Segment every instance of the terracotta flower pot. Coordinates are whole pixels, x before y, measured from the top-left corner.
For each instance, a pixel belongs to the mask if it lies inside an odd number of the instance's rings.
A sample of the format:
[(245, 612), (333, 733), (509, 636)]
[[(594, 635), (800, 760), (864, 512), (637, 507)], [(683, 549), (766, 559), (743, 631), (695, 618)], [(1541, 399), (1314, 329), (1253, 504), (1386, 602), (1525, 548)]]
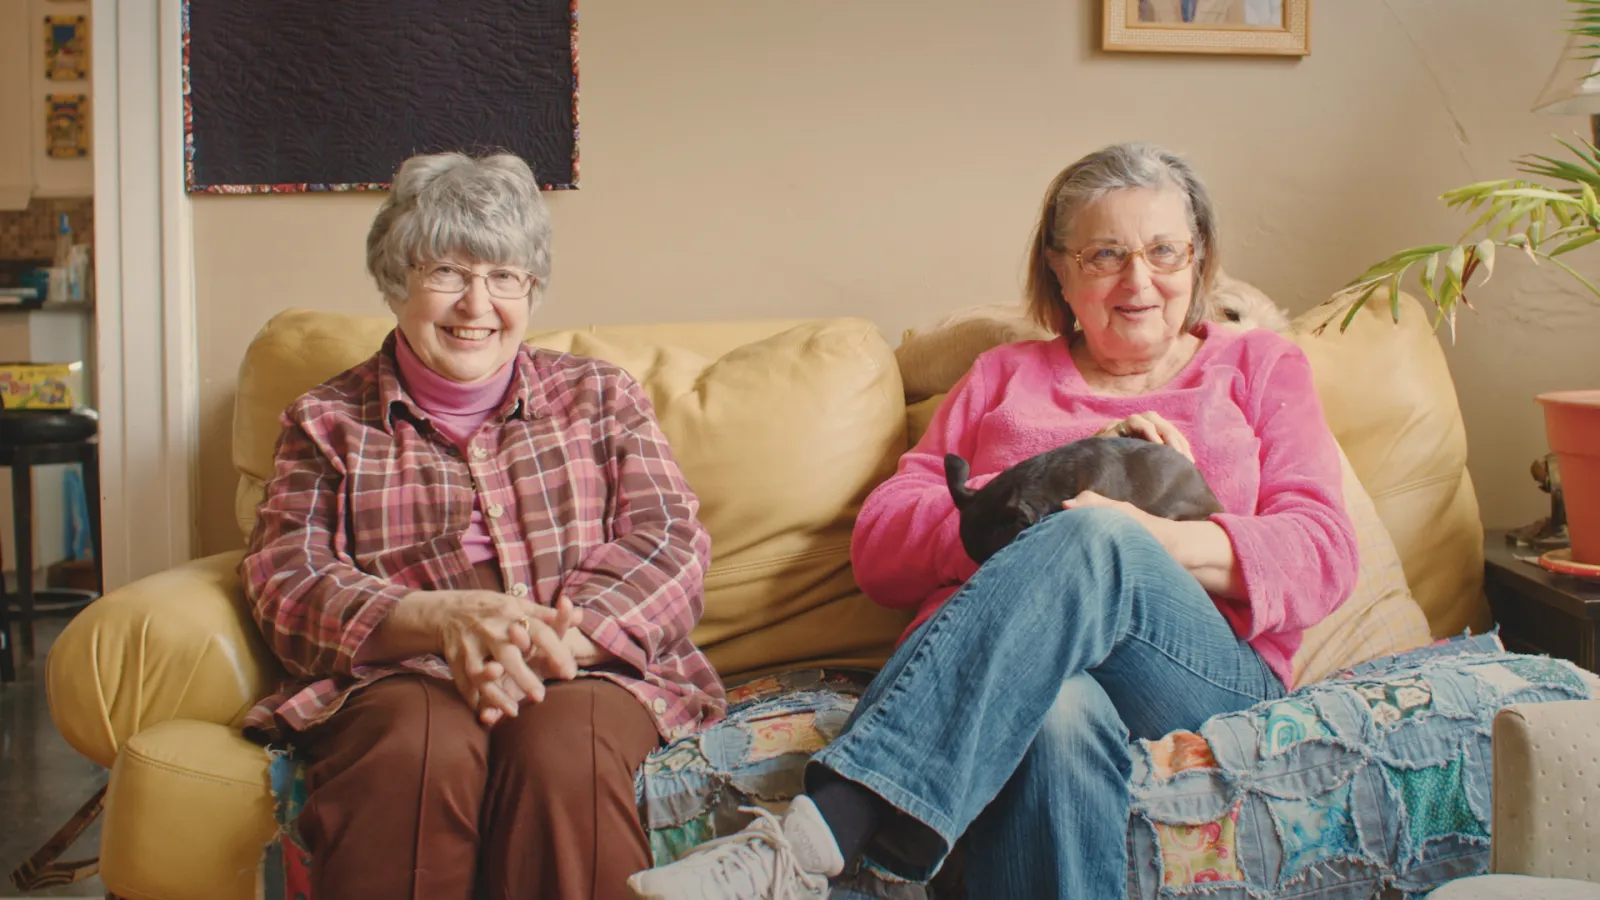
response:
[(1543, 406), (1549, 447), (1558, 457), (1574, 561), (1600, 566), (1600, 389), (1540, 394), (1535, 399)]

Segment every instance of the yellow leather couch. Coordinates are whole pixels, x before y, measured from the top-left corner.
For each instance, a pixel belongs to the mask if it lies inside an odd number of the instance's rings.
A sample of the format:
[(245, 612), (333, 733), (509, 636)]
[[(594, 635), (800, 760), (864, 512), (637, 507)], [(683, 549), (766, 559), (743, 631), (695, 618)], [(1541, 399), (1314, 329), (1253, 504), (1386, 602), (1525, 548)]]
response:
[[(889, 474), (906, 448), (907, 410), (893, 350), (876, 327), (859, 319), (601, 327), (532, 333), (532, 342), (605, 358), (627, 368), (647, 387), (714, 539), (704, 618), (694, 636), (727, 680), (805, 664), (878, 664), (887, 654), (907, 618), (874, 606), (855, 588), (847, 561), (851, 523), (867, 491)], [(242, 603), (235, 551), (201, 559), (113, 591), (77, 616), (56, 643), (48, 660), (48, 686), (54, 721), (74, 748), (111, 769), (101, 847), (101, 874), (109, 889), (128, 900), (243, 900), (254, 895), (260, 849), (273, 833), (266, 752), (241, 738), (237, 723), (281, 675)], [(1443, 355), (1419, 307), (1407, 301), (1398, 329), (1382, 314), (1363, 314), (1349, 333), (1314, 336), (1299, 322), (1296, 337), (1311, 356), (1330, 423), (1391, 533), (1412, 589), (1438, 637), (1488, 627), (1488, 613), (1480, 595), (1482, 539), (1458, 406)], [(371, 354), (393, 322), (292, 310), (275, 317), (254, 340), (241, 366), (233, 430), (239, 528), (247, 534), (271, 459), (279, 411), (301, 392)]]

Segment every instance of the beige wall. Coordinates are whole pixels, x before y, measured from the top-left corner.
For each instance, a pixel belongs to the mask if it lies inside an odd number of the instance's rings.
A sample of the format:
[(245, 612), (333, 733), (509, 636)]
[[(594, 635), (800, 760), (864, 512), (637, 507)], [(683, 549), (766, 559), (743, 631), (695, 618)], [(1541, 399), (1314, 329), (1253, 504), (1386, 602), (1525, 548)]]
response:
[[(1098, 3), (1075, 0), (816, 2), (701, 0), (695, 3), (586, 2), (581, 25), (582, 190), (551, 195), (556, 225), (555, 273), (544, 324), (854, 314), (872, 317), (890, 336), (951, 309), (1015, 297), (1028, 230), (1046, 181), (1079, 154), (1116, 139), (1149, 138), (1190, 155), (1214, 191), (1223, 216), (1225, 265), (1296, 312), (1309, 307), (1376, 259), (1404, 245), (1453, 239), (1465, 224), (1433, 199), (1446, 187), (1510, 174), (1512, 157), (1557, 149), (1548, 136), (1585, 123), (1527, 112), (1560, 48), (1564, 0), (1318, 0), (1313, 11), (1313, 55), (1302, 60), (1105, 54), (1098, 50)], [(381, 308), (362, 268), (363, 234), (381, 196), (197, 197), (194, 202), (202, 402), (201, 547), (208, 553), (238, 545), (228, 435), (237, 365), (253, 332), (276, 311), (289, 305), (378, 314)], [(1600, 305), (1562, 280), (1507, 260), (1463, 326), (1451, 358), (1463, 395), (1474, 471), (1489, 524), (1521, 523), (1543, 508), (1525, 468), (1545, 448), (1535, 391), (1600, 384)]]

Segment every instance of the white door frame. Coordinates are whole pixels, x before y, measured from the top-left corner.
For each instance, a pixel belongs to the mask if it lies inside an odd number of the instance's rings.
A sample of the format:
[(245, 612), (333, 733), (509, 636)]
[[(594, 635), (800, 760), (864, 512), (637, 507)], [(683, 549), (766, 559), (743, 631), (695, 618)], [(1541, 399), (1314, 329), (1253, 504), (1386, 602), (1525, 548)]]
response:
[(103, 571), (107, 591), (190, 559), (194, 545), (195, 455), (199, 428), (190, 204), (184, 189), (181, 50), (181, 0), (92, 0), (93, 102), (96, 293), (96, 381), (100, 428)]

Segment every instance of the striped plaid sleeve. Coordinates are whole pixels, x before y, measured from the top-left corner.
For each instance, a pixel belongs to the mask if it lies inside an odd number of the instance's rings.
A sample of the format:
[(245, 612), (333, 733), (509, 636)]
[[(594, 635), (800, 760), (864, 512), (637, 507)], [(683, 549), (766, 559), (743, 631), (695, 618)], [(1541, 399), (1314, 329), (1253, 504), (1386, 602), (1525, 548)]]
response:
[(346, 513), (341, 485), (342, 463), (324, 451), (303, 422), (286, 415), (275, 453), (275, 472), (267, 486), (247, 552), (240, 565), (241, 577), (254, 614), (268, 642), (287, 669), (295, 677), (323, 677), (352, 674), (355, 657), (364, 640), (410, 589), (361, 572), (338, 547), (336, 530)]
[(581, 612), (579, 628), (596, 643), (641, 672), (646, 672), (664, 651), (676, 647), (698, 623), (703, 610), (703, 580), (710, 558), (710, 536), (697, 517), (698, 502), (674, 459), (667, 440), (656, 421), (647, 395), (631, 377), (616, 369), (614, 390), (606, 391), (608, 429), (615, 473), (612, 540), (593, 549), (566, 578), (561, 590)]

